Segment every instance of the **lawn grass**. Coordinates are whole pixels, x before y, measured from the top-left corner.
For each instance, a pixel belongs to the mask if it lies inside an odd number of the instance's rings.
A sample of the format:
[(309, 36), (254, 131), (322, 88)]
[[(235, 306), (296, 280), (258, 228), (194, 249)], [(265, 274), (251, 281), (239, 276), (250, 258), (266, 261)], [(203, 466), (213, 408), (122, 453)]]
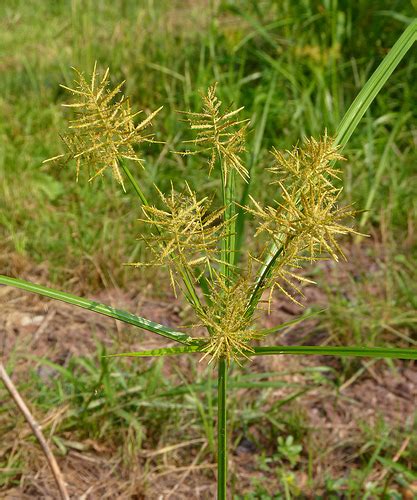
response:
[[(250, 190), (257, 199), (273, 199), (275, 187), (264, 183), (264, 169), (270, 164), (269, 148), (288, 148), (304, 135), (331, 134), (361, 87), (415, 14), (411, 2), (397, 1), (234, 1), (102, 1), (81, 0), (44, 2), (14, 0), (0, 4), (0, 63), (2, 87), (0, 102), (0, 242), (2, 274), (18, 274), (22, 268), (26, 274), (40, 267), (46, 270), (47, 280), (62, 288), (89, 293), (105, 287), (139, 288), (148, 276), (120, 264), (140, 260), (144, 250), (137, 240), (139, 211), (133, 193), (114, 189), (111, 179), (88, 185), (86, 174), (75, 184), (75, 170), (41, 163), (61, 151), (58, 133), (65, 128), (66, 112), (60, 105), (67, 99), (59, 85), (72, 83), (71, 65), (90, 72), (96, 59), (101, 67), (110, 66), (113, 81), (126, 80), (126, 92), (136, 107), (147, 112), (164, 105), (155, 122), (156, 137), (167, 139), (167, 145), (151, 144), (144, 155), (147, 168), (142, 177), (145, 192), (151, 192), (153, 183), (167, 189), (171, 179), (181, 184), (185, 171), (192, 185), (214, 187), (192, 157), (188, 162), (173, 154), (187, 133), (175, 110), (198, 108), (199, 92), (218, 80), (221, 98), (243, 106), (257, 132), (250, 134), (247, 160), (252, 176)], [(416, 52), (411, 49), (365, 116), (345, 150), (343, 180), (345, 201), (367, 210), (358, 216), (361, 231), (372, 235), (372, 244), (363, 239), (352, 243), (352, 257), (364, 260), (361, 274), (352, 273), (326, 285), (328, 273), (325, 267), (309, 270), (322, 285), (329, 306), (320, 324), (334, 344), (412, 345), (416, 343), (417, 186), (416, 161)], [(111, 447), (124, 440), (130, 451), (119, 451), (129, 459), (146, 443), (147, 449), (159, 445), (153, 438), (163, 431), (162, 437), (183, 428), (180, 419), (183, 413), (190, 424), (188, 440), (203, 434), (209, 443), (201, 457), (210, 457), (214, 450), (208, 414), (214, 406), (215, 389), (187, 384), (168, 409), (158, 392), (174, 391), (183, 382), (179, 374), (173, 375), (171, 387), (160, 387), (159, 363), (151, 364), (143, 374), (140, 365), (75, 357), (52, 385), (45, 385), (35, 372), (25, 382), (37, 388), (32, 402), (43, 415), (53, 407), (69, 404), (71, 409), (60, 425), (60, 434), (71, 433), (71, 438), (105, 440)], [(270, 422), (272, 435), (260, 439), (269, 454), (258, 466), (287, 479), (289, 493), (297, 495), (290, 475), (297, 469), (275, 445), (279, 430), (303, 444), (302, 469), (309, 471), (308, 457), (325, 452), (312, 444), (305, 424), (290, 412), (283, 426), (274, 427), (283, 417), (280, 407), (266, 414), (261, 404), (268, 395), (268, 387), (257, 396), (240, 402), (235, 434), (237, 442), (245, 436), (252, 418)], [(404, 429), (385, 441), (375, 429), (364, 429), (352, 465), (352, 474), (342, 478), (353, 499), (362, 497), (370, 471), (398, 449), (405, 438)], [(364, 367), (358, 362), (338, 366), (337, 385), (343, 385)], [(104, 401), (83, 419), (73, 416), (98, 398)], [(137, 384), (144, 390), (140, 398), (118, 395)], [(416, 480), (391, 465), (390, 474), (410, 482)], [(152, 396), (152, 403), (137, 421), (135, 411)], [(343, 487), (330, 474), (327, 483), (328, 492)], [(366, 498), (383, 493), (386, 475)], [(4, 470), (23, 470), (16, 455)], [(17, 473), (4, 472), (3, 484), (16, 481)], [(56, 445), (64, 452), (66, 438), (56, 435)], [(257, 498), (271, 494), (260, 484)]]

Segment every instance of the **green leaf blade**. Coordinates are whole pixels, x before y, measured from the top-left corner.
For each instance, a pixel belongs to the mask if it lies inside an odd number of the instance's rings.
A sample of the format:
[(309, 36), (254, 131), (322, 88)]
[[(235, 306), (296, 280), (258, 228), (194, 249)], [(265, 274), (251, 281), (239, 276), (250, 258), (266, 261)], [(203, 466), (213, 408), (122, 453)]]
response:
[(258, 332), (262, 337), (272, 334), (276, 333), (284, 329), (289, 328), (298, 324), (308, 319), (314, 318), (326, 310), (322, 309), (316, 311), (305, 313), (299, 316), (294, 319), (282, 323), (270, 328), (261, 330)]
[(403, 359), (417, 359), (417, 349), (411, 348), (396, 348), (366, 347), (348, 346), (344, 347), (322, 346), (303, 346), (298, 345), (294, 346), (273, 346), (255, 347), (253, 352), (248, 352), (247, 356), (276, 355), (284, 354), (301, 355), (326, 355), (340, 357), (357, 357)]
[(23, 280), (0, 275), (0, 284), (17, 288), (33, 293), (70, 304), (90, 311), (99, 314), (110, 317), (123, 322), (176, 341), (183, 344), (188, 344), (193, 340), (190, 336), (182, 332), (179, 332), (171, 328), (146, 319), (123, 310), (116, 309), (110, 306), (77, 296)]
[(408, 26), (389, 52), (358, 94), (341, 121), (336, 132), (335, 143), (339, 145), (343, 148), (346, 145), (361, 119), (375, 98), (410, 48), (417, 39), (417, 18)]
[(153, 349), (141, 351), (127, 352), (123, 353), (111, 354), (104, 357), (152, 357), (171, 356), (184, 354), (191, 353), (200, 352), (199, 346), (185, 346), (183, 347), (165, 348)]

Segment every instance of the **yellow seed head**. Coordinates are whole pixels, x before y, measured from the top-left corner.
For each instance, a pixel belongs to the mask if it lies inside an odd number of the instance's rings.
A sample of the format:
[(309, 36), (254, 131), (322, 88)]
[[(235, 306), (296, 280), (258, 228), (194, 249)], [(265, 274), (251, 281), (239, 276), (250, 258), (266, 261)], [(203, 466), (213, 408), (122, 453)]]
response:
[[(262, 290), (270, 289), (269, 304), (271, 303), (273, 290), (278, 289), (299, 305), (294, 293), (303, 296), (299, 283), (312, 281), (300, 276), (297, 272), (306, 260), (315, 261), (327, 254), (335, 260), (344, 255), (336, 240), (337, 236), (356, 232), (351, 228), (342, 224), (344, 220), (352, 217), (356, 212), (350, 207), (339, 208), (338, 201), (341, 191), (333, 186), (331, 179), (337, 177), (338, 170), (334, 168), (333, 162), (342, 159), (329, 137), (325, 135), (321, 140), (307, 139), (302, 147), (296, 147), (290, 152), (282, 153), (274, 150), (273, 153), (276, 163), (270, 170), (280, 178), (275, 182), (279, 185), (281, 199), (275, 202), (275, 206), (263, 206), (251, 197), (252, 206), (245, 209), (254, 216), (258, 223), (255, 236), (264, 234), (279, 251), (270, 267), (270, 273), (262, 284)], [(264, 259), (261, 255), (257, 260), (261, 264)]]
[(198, 314), (203, 324), (209, 332), (209, 337), (204, 348), (205, 353), (203, 357), (210, 356), (212, 361), (224, 357), (229, 364), (232, 359), (239, 362), (240, 357), (248, 357), (247, 353), (253, 350), (249, 343), (260, 336), (258, 332), (250, 328), (254, 319), (245, 314), (249, 296), (253, 286), (248, 278), (242, 278), (233, 282), (217, 274), (211, 285), (210, 305)]
[(205, 152), (209, 154), (208, 168), (210, 173), (219, 160), (222, 173), (224, 185), (227, 185), (231, 172), (236, 171), (246, 182), (249, 177), (249, 173), (244, 165), (240, 156), (245, 150), (245, 136), (249, 120), (239, 120), (235, 118), (244, 107), (231, 111), (230, 108), (222, 111), (222, 103), (216, 96), (217, 83), (208, 88), (207, 95), (202, 95), (203, 105), (203, 109), (201, 113), (186, 112), (180, 112), (186, 115), (191, 129), (197, 132), (195, 139), (183, 142), (186, 144), (192, 144), (197, 147), (197, 151), (191, 151), (179, 152), (179, 154), (186, 155), (195, 154)]
[(344, 160), (344, 157), (338, 153), (338, 149), (334, 144), (332, 139), (325, 133), (323, 137), (318, 140), (311, 138), (306, 138), (302, 147), (296, 146), (290, 151), (282, 152), (273, 148), (272, 152), (274, 159), (274, 164), (269, 170), (279, 178), (276, 182), (284, 184), (288, 190), (300, 191), (313, 186), (319, 189), (327, 189), (331, 191), (334, 187), (331, 181), (338, 178), (340, 170), (334, 167), (334, 162)]
[[(219, 261), (220, 256), (219, 243), (225, 233), (226, 223), (222, 220), (225, 208), (211, 209), (211, 199), (205, 197), (199, 201), (195, 193), (186, 183), (186, 187), (182, 193), (176, 192), (173, 187), (167, 196), (158, 190), (162, 207), (148, 206), (142, 207), (144, 217), (140, 220), (153, 228), (151, 236), (142, 238), (155, 257), (151, 265), (168, 265), (171, 270), (171, 278), (185, 268), (192, 270), (198, 267), (201, 273), (211, 268), (212, 263)], [(141, 265), (139, 262), (132, 265)]]
[(61, 85), (74, 96), (74, 102), (63, 105), (74, 110), (76, 117), (69, 124), (69, 131), (61, 137), (67, 149), (67, 153), (46, 161), (62, 158), (67, 161), (75, 158), (77, 181), (82, 166), (86, 165), (88, 170), (93, 172), (90, 181), (102, 174), (105, 170), (110, 169), (116, 181), (124, 187), (119, 163), (124, 159), (131, 160), (143, 167), (143, 162), (134, 149), (136, 145), (145, 142), (153, 142), (153, 134), (143, 133), (155, 116), (163, 107), (159, 108), (138, 124), (135, 124), (135, 118), (142, 112), (132, 112), (129, 101), (121, 92), (124, 82), (120, 82), (113, 90), (110, 86), (109, 69), (100, 78), (96, 63), (90, 81), (86, 79), (82, 73), (75, 69), (77, 77), (72, 88)]

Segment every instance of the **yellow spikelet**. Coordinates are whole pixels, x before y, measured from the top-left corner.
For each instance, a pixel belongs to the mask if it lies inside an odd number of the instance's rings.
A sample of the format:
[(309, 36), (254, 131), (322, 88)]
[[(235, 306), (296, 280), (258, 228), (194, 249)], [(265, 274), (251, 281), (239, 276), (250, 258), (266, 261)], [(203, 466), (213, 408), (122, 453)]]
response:
[[(265, 278), (258, 286), (258, 296), (264, 290), (269, 289), (269, 308), (271, 303), (273, 290), (278, 289), (293, 301), (301, 305), (296, 296), (303, 296), (301, 288), (298, 283), (313, 283), (297, 273), (306, 259), (312, 262), (327, 255), (337, 260), (344, 255), (336, 239), (337, 236), (356, 232), (351, 228), (342, 224), (344, 220), (351, 218), (356, 212), (350, 207), (339, 207), (337, 202), (342, 190), (334, 187), (330, 181), (337, 176), (338, 170), (333, 166), (333, 162), (342, 158), (334, 147), (331, 139), (325, 135), (321, 140), (307, 139), (302, 147), (295, 148), (290, 152), (282, 153), (277, 151), (273, 152), (276, 162), (271, 171), (280, 177), (276, 182), (280, 188), (281, 200), (275, 202), (275, 206), (263, 206), (251, 197), (252, 205), (245, 209), (255, 217), (257, 224), (255, 236), (265, 234), (275, 249), (274, 258), (271, 262)], [(262, 256), (257, 259), (262, 266), (266, 257)]]
[(124, 186), (119, 163), (124, 159), (132, 160), (143, 167), (143, 161), (136, 153), (134, 146), (144, 142), (154, 142), (153, 135), (144, 133), (145, 130), (162, 107), (152, 113), (140, 123), (135, 124), (134, 119), (142, 112), (132, 112), (128, 98), (121, 94), (122, 82), (112, 89), (110, 85), (109, 69), (100, 77), (97, 71), (97, 64), (95, 64), (90, 82), (86, 79), (82, 73), (74, 69), (77, 76), (74, 82), (74, 88), (61, 86), (74, 96), (74, 102), (62, 105), (73, 109), (76, 116), (69, 124), (69, 132), (61, 137), (67, 149), (67, 154), (57, 156), (46, 161), (55, 160), (61, 158), (66, 162), (72, 159), (76, 159), (76, 175), (78, 180), (81, 166), (86, 165), (88, 169), (93, 171), (90, 181), (102, 174), (106, 169), (110, 169), (117, 182)]
[(185, 151), (177, 153), (184, 155), (191, 155), (203, 152), (209, 152), (209, 158), (208, 165), (209, 175), (218, 160), (222, 171), (224, 185), (227, 185), (228, 179), (232, 171), (236, 171), (246, 182), (249, 177), (249, 173), (244, 165), (240, 156), (245, 150), (245, 135), (249, 120), (239, 120), (234, 118), (242, 111), (243, 107), (233, 110), (227, 109), (223, 112), (221, 111), (222, 103), (216, 96), (217, 83), (212, 86), (209, 87), (206, 95), (202, 95), (203, 109), (202, 113), (184, 112), (180, 112), (186, 116), (192, 130), (197, 132), (196, 138), (188, 141), (184, 141), (184, 144), (193, 144), (198, 147), (196, 151)]
[(210, 305), (198, 314), (200, 319), (209, 332), (209, 337), (204, 348), (205, 354), (202, 359), (209, 355), (215, 361), (223, 357), (229, 365), (232, 359), (238, 362), (240, 358), (248, 358), (248, 352), (253, 351), (249, 343), (260, 336), (258, 332), (250, 328), (254, 318), (246, 317), (245, 312), (252, 287), (250, 280), (244, 277), (232, 282), (217, 273), (211, 285)]
[[(144, 218), (139, 220), (154, 228), (150, 237), (143, 238), (155, 258), (151, 265), (169, 265), (175, 270), (177, 266), (192, 268), (199, 267), (203, 270), (210, 269), (213, 262), (218, 262), (220, 257), (219, 242), (224, 235), (226, 224), (222, 221), (225, 208), (211, 209), (211, 200), (206, 197), (198, 200), (196, 195), (187, 184), (185, 190), (179, 194), (172, 188), (170, 194), (166, 195), (158, 190), (159, 195), (163, 208), (158, 208), (154, 206), (142, 206)], [(141, 265), (139, 262), (132, 265)]]
[(334, 167), (334, 162), (346, 159), (339, 153), (332, 139), (325, 133), (323, 137), (318, 140), (311, 138), (306, 138), (302, 147), (296, 146), (290, 151), (281, 152), (273, 148), (272, 152), (275, 162), (270, 171), (278, 177), (277, 182), (284, 183), (287, 189), (302, 190), (307, 187), (314, 186), (324, 189), (334, 190), (334, 187), (331, 181), (338, 178), (340, 170)]

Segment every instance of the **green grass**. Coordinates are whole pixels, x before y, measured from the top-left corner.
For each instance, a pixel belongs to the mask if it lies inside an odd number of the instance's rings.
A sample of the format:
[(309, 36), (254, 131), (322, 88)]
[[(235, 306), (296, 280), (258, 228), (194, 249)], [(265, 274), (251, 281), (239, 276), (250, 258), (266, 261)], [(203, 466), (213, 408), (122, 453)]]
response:
[[(57, 410), (63, 409), (62, 415), (54, 425), (53, 441), (60, 455), (65, 455), (72, 449), (88, 450), (88, 441), (105, 444), (108, 451), (117, 454), (130, 450), (128, 454), (123, 456), (126, 467), (131, 466), (144, 448), (151, 450), (194, 439), (207, 439), (208, 446), (202, 458), (213, 462), (216, 450), (213, 434), (213, 409), (217, 403), (217, 387), (210, 368), (200, 371), (197, 363), (192, 362), (176, 369), (168, 379), (164, 372), (162, 359), (154, 362), (142, 361), (132, 363), (124, 360), (103, 357), (103, 346), (91, 357), (72, 357), (66, 366), (43, 359), (31, 358), (33, 369), (21, 378), (19, 390), (25, 395), (34, 394), (30, 402), (36, 407), (39, 418)], [(242, 373), (237, 372), (229, 385), (233, 392), (228, 404), (232, 426), (232, 440), (237, 445), (246, 434), (254, 422), (263, 424), (262, 442), (287, 429), (294, 433), (294, 426), (291, 422), (291, 411), (283, 421), (281, 410), (289, 405), (296, 395), (305, 391), (301, 383), (288, 384), (281, 378), (287, 374), (268, 373), (264, 374)], [(9, 402), (2, 407), (0, 414), (0, 432), (8, 446), (2, 446), (2, 453), (12, 447), (14, 405)], [(310, 391), (326, 380), (327, 367), (318, 367), (313, 369), (300, 369), (298, 373), (311, 383)], [(17, 479), (1, 472), (1, 468), (11, 468), (7, 453), (0, 458), (0, 488), (14, 483)], [(274, 405), (268, 405), (267, 393), (284, 386), (289, 392), (289, 397), (275, 400)], [(14, 473), (15, 477), (28, 466), (23, 455), (13, 459), (21, 464)], [(262, 399), (254, 400), (252, 394), (262, 388), (264, 392)], [(4, 389), (0, 387), (0, 399), (4, 398)], [(50, 423), (43, 430), (48, 433)]]
[[(146, 495), (150, 487), (146, 478), (164, 465), (164, 455), (151, 452), (182, 443), (191, 443), (181, 452), (165, 452), (170, 464), (180, 466), (190, 462), (189, 454), (207, 442), (200, 456), (200, 463), (214, 463), (216, 450), (213, 433), (213, 410), (217, 403), (216, 374), (192, 361), (173, 369), (170, 378), (165, 377), (163, 361), (133, 361), (102, 357), (106, 353), (101, 346), (91, 357), (71, 357), (65, 366), (42, 359), (31, 358), (32, 369), (20, 377), (19, 389), (24, 397), (30, 398), (39, 422), (47, 422), (43, 428), (45, 434), (53, 433), (52, 441), (55, 454), (62, 460), (73, 451), (90, 454), (99, 449), (100, 455), (120, 461), (120, 472), (129, 481), (137, 466), (145, 471), (141, 493)], [(361, 498), (365, 491), (370, 495), (381, 494), (385, 487), (393, 496), (399, 485), (412, 483), (415, 479), (416, 445), (412, 422), (405, 423), (404, 428), (393, 429), (382, 417), (374, 427), (365, 418), (359, 419), (356, 435), (340, 440), (335, 451), (326, 445), (328, 431), (313, 428), (300, 398), (319, 391), (330, 401), (336, 401), (339, 374), (331, 367), (322, 365), (278, 372), (254, 372), (251, 366), (234, 372), (229, 382), (228, 409), (230, 423), (231, 457), (235, 460), (241, 446), (249, 446), (245, 461), (249, 461), (250, 473), (245, 481), (241, 484), (242, 465), (233, 469), (230, 480), (235, 499), (250, 500), (257, 498), (272, 499), (285, 498), (285, 491), (277, 494), (277, 481), (285, 485), (291, 495), (322, 492), (324, 496), (343, 491), (351, 498)], [(16, 430), (22, 432), (25, 426), (8, 400), (0, 409), (0, 434), (2, 441), (0, 460), (0, 488), (6, 489), (18, 484), (20, 475), (31, 469), (31, 455), (24, 454), (33, 438), (28, 434), (21, 434), (17, 448), (13, 437)], [(412, 437), (400, 460), (391, 461), (407, 437)], [(340, 464), (329, 461), (328, 454), (344, 457)], [(389, 473), (378, 480), (381, 463)], [(4, 389), (0, 387), (0, 401), (5, 399)]]
[[(319, 135), (326, 127), (331, 135), (350, 103), (415, 13), (411, 2), (293, 1), (191, 2), (191, 12), (184, 2), (114, 0), (99, 3), (86, 0), (30, 2), (14, 0), (0, 4), (2, 94), (0, 100), (0, 226), (1, 274), (17, 273), (14, 255), (26, 262), (27, 273), (43, 264), (51, 281), (80, 292), (114, 285), (139, 287), (144, 275), (120, 264), (140, 260), (143, 249), (137, 240), (139, 209), (133, 192), (123, 194), (108, 182), (74, 184), (75, 168), (61, 170), (41, 162), (61, 152), (58, 134), (65, 126), (66, 116), (60, 105), (66, 99), (58, 84), (72, 82), (71, 65), (90, 72), (96, 58), (101, 66), (110, 66), (115, 82), (125, 78), (132, 101), (147, 111), (166, 104), (155, 122), (158, 137), (168, 138), (167, 146), (151, 145), (146, 154), (145, 192), (155, 183), (166, 189), (171, 178), (181, 180), (186, 176), (194, 186), (221, 187), (209, 182), (193, 160), (187, 163), (171, 153), (185, 136), (185, 126), (179, 124), (175, 109), (196, 109), (199, 104), (198, 88), (204, 91), (213, 81), (219, 81), (223, 100), (243, 105), (257, 132), (250, 135), (251, 193), (260, 200), (274, 197), (274, 186), (266, 186), (262, 175), (269, 162), (269, 147), (288, 148), (302, 135)], [(348, 145), (343, 180), (346, 200), (368, 210), (360, 217), (360, 228), (381, 244), (382, 252), (362, 242), (369, 258), (360, 277), (341, 287), (336, 283), (325, 289), (330, 306), (318, 328), (325, 329), (333, 344), (387, 345), (407, 346), (416, 344), (416, 225), (417, 221), (416, 126), (416, 51), (410, 51), (368, 111)], [(173, 376), (166, 388), (160, 364), (77, 358), (47, 386), (34, 372), (25, 383), (37, 389), (32, 401), (41, 414), (68, 402), (70, 409), (58, 426), (55, 444), (65, 454), (68, 441), (104, 440), (117, 450), (119, 441), (126, 442), (128, 462), (146, 441), (146, 448), (175, 440), (185, 428), (189, 439), (204, 435), (209, 443), (206, 452), (209, 461), (216, 453), (210, 424), (216, 397), (215, 387), (202, 386), (204, 380), (183, 386), (185, 374)], [(269, 470), (271, 484), (288, 472), (288, 494), (297, 495), (291, 479), (294, 469), (276, 445), (279, 432), (292, 436), (303, 446), (300, 467), (309, 471), (309, 458), (324, 452), (311, 444), (310, 431), (294, 409), (284, 422), (280, 407), (264, 410), (271, 386), (239, 403), (236, 398), (229, 403), (235, 443), (248, 433), (252, 421), (265, 424), (265, 436), (257, 437), (268, 452), (256, 467)], [(403, 434), (384, 440), (384, 429), (364, 429), (347, 477), (328, 477), (326, 485), (328, 495), (343, 487), (354, 498), (362, 498), (371, 468), (384, 462), (394, 483), (412, 482), (414, 472), (399, 463), (389, 463), (404, 438)], [(12, 455), (0, 483), (13, 485), (26, 465), (23, 455)], [(338, 368), (338, 386), (363, 369), (363, 364), (350, 361)], [(382, 480), (366, 495), (395, 495)], [(253, 484), (256, 498), (273, 498), (269, 486)], [(326, 270), (318, 271), (320, 283), (326, 283)], [(368, 262), (376, 263), (376, 269), (367, 272)], [(309, 488), (314, 488), (314, 478), (309, 477)], [(406, 463), (413, 463), (412, 451)], [(123, 218), (124, 226), (114, 222)]]
[[(175, 109), (197, 109), (199, 97), (197, 92), (218, 79), (223, 99), (245, 105), (245, 113), (260, 132), (250, 138), (257, 147), (249, 149), (256, 157), (251, 188), (255, 197), (272, 197), (274, 189), (262, 183), (262, 171), (270, 162), (267, 150), (272, 146), (289, 147), (303, 135), (319, 135), (326, 127), (331, 134), (349, 104), (414, 14), (411, 6), (380, 2), (374, 11), (367, 3), (346, 2), (319, 7), (310, 2), (303, 5), (293, 2), (223, 2), (211, 9), (194, 3), (191, 12), (173, 2), (103, 2), (98, 8), (94, 2), (74, 0), (70, 2), (44, 2), (38, 9), (33, 2), (14, 2), (2, 5), (3, 90), (0, 106), (2, 112), (0, 162), (1, 185), (0, 222), (5, 250), (16, 251), (37, 263), (48, 261), (52, 274), (58, 281), (68, 277), (69, 270), (79, 278), (87, 268), (94, 286), (101, 284), (90, 258), (107, 278), (110, 271), (125, 284), (129, 275), (117, 264), (136, 257), (141, 250), (135, 241), (137, 212), (133, 193), (123, 196), (104, 183), (98, 186), (72, 183), (74, 172), (41, 165), (41, 161), (60, 152), (58, 132), (63, 129), (66, 117), (60, 105), (65, 99), (59, 82), (71, 83), (71, 65), (90, 71), (96, 58), (101, 66), (111, 65), (113, 79), (127, 79), (127, 92), (136, 104), (150, 111), (163, 102), (166, 106), (155, 122), (159, 137), (169, 138), (166, 148), (154, 145), (148, 149), (145, 189), (155, 183), (166, 188), (170, 179), (183, 177), (186, 167), (182, 160), (170, 153), (184, 136), (184, 128), (178, 125)], [(364, 230), (388, 217), (394, 231), (404, 232), (416, 220), (415, 145), (414, 138), (415, 110), (412, 97), (415, 93), (416, 54), (410, 52), (370, 109), (346, 150), (345, 187), (348, 200), (371, 211), (364, 216)], [(204, 175), (192, 161), (187, 165), (187, 176), (194, 185), (200, 185)], [(122, 233), (113, 221), (122, 216), (126, 225)], [(16, 169), (21, 176), (22, 183), (13, 182)], [(96, 229), (98, 217), (105, 231)]]

